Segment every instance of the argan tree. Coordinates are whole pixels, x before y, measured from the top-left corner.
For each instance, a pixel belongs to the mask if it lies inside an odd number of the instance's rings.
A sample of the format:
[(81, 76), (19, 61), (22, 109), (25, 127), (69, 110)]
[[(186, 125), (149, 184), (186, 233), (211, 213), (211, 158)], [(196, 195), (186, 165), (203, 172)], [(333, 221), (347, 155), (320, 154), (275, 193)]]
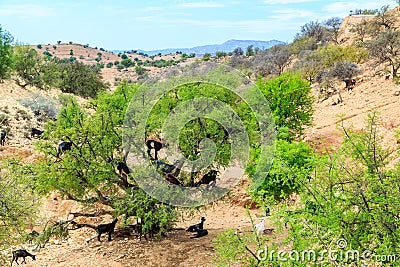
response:
[(10, 33), (3, 29), (1, 25), (0, 26), (0, 82), (3, 82), (3, 80), (9, 77), (13, 66), (13, 37)]

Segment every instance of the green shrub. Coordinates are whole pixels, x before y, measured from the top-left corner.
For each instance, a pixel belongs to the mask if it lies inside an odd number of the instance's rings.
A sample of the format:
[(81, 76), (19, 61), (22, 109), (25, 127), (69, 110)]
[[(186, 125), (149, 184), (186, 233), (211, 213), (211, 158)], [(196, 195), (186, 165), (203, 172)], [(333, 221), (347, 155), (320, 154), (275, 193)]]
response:
[(38, 49), (42, 49), (42, 45), (40, 44), (38, 44), (37, 47)]
[(270, 80), (260, 80), (256, 83), (268, 101), (275, 120), (275, 124), (280, 132), (284, 133), (286, 136), (281, 135), (280, 139), (293, 140), (298, 139), (303, 136), (304, 129), (312, 124), (312, 117), (314, 112), (313, 108), (314, 98), (310, 95), (311, 88), (309, 82), (302, 79), (300, 75), (288, 73), (285, 73), (278, 77)]
[(58, 104), (55, 100), (37, 93), (31, 93), (25, 98), (21, 98), (16, 100), (23, 106), (31, 110), (36, 116), (42, 115), (52, 119), (56, 118), (59, 112)]
[(136, 66), (135, 68), (135, 72), (139, 75), (143, 75), (145, 72), (146, 71), (144, 67), (140, 66)]
[(277, 140), (274, 161), (262, 185), (258, 188), (256, 192), (253, 192), (253, 197), (261, 202), (266, 199), (277, 200), (287, 197), (293, 193), (299, 191), (302, 187), (302, 182), (308, 180), (311, 174), (313, 167), (313, 159), (314, 157), (313, 152), (307, 144), (303, 142), (290, 142), (283, 140)]
[(74, 63), (59, 64), (58, 69), (61, 74), (60, 79), (59, 86), (63, 92), (76, 94), (85, 97), (96, 97), (99, 92), (105, 90), (107, 87), (107, 85), (103, 83), (101, 75), (98, 68), (78, 62), (72, 62)]
[(25, 111), (26, 110), (18, 109), (15, 115), (15, 119), (19, 121), (19, 120), (23, 119), (21, 120), (30, 120), (33, 118)]

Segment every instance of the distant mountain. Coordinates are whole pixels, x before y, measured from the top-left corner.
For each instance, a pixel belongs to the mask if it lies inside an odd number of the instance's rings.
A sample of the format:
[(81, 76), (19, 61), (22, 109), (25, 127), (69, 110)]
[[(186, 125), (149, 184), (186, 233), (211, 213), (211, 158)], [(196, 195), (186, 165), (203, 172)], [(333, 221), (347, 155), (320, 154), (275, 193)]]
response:
[[(179, 51), (187, 54), (194, 53), (198, 56), (204, 55), (205, 53), (209, 53), (213, 55), (218, 51), (231, 52), (236, 48), (241, 47), (244, 53), (249, 45), (253, 45), (253, 48), (267, 49), (275, 45), (282, 44), (285, 43), (277, 40), (264, 41), (250, 40), (236, 40), (232, 39), (227, 41), (222, 44), (206, 45), (202, 46), (198, 46), (190, 48), (172, 48), (156, 50), (146, 51), (142, 50), (138, 50), (138, 52), (142, 52), (149, 55), (156, 55), (160, 53), (164, 55), (167, 54), (173, 54)], [(112, 51), (116, 53), (124, 51), (114, 51)]]

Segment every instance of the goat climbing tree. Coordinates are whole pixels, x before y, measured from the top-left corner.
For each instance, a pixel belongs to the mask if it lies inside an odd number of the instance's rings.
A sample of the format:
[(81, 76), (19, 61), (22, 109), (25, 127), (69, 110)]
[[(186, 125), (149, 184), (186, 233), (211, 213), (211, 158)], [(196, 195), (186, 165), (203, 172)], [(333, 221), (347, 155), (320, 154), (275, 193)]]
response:
[[(122, 83), (112, 94), (104, 92), (96, 99), (89, 102), (90, 113), (79, 105), (76, 100), (69, 98), (64, 99), (64, 106), (60, 112), (56, 121), (47, 124), (43, 137), (43, 141), (38, 142), (37, 147), (45, 155), (37, 165), (36, 187), (43, 195), (55, 190), (67, 198), (84, 204), (101, 203), (112, 208), (114, 215), (120, 215), (124, 214), (127, 219), (132, 216), (141, 219), (147, 223), (143, 225), (144, 234), (156, 226), (160, 233), (169, 229), (174, 215), (174, 209), (163, 205), (143, 192), (135, 185), (133, 180), (127, 181), (117, 174), (115, 169), (119, 161), (123, 161), (123, 154), (121, 144), (121, 127), (127, 104), (138, 86)], [(55, 156), (58, 143), (67, 138), (73, 142), (72, 150), (63, 153), (57, 160)]]

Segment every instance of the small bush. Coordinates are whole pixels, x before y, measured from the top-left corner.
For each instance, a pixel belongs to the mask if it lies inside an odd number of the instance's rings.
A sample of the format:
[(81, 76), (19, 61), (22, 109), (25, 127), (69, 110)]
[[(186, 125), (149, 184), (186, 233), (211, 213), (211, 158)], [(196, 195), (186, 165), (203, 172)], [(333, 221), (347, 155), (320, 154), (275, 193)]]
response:
[(135, 72), (139, 75), (143, 75), (145, 72), (145, 68), (144, 68), (141, 66), (136, 66), (135, 68)]
[(40, 44), (38, 44), (37, 47), (38, 49), (42, 49), (42, 45)]
[(23, 119), (21, 120), (30, 120), (33, 118), (25, 111), (26, 110), (18, 109), (15, 115), (15, 119), (19, 121), (19, 120)]
[(31, 110), (36, 116), (43, 115), (47, 117), (52, 119), (56, 119), (59, 109), (56, 101), (54, 100), (37, 93), (33, 93), (22, 99), (18, 99), (18, 102), (25, 107)]
[(0, 125), (8, 125), (9, 115), (1, 111), (0, 112)]

